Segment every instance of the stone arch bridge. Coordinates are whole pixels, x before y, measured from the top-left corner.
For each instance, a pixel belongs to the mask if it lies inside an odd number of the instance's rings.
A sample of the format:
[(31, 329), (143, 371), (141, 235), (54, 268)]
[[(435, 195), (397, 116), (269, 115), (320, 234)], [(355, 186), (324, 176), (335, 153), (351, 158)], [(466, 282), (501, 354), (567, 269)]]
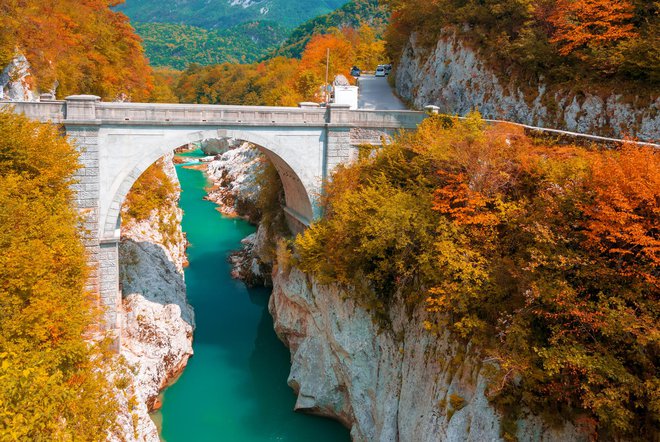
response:
[[(74, 95), (62, 101), (19, 102), (5, 103), (18, 112), (38, 121), (60, 124), (79, 150), (82, 167), (77, 173), (76, 204), (85, 217), (88, 234), (85, 240), (90, 264), (94, 270), (87, 289), (97, 294), (106, 312), (106, 328), (116, 329), (121, 297), (118, 270), (118, 244), (120, 233), (120, 210), (125, 197), (136, 180), (148, 167), (168, 152), (186, 144), (207, 139), (233, 138), (253, 143), (271, 160), (280, 175), (285, 191), (287, 221), (294, 231), (300, 231), (321, 213), (315, 203), (323, 182), (337, 165), (354, 160), (359, 144), (381, 144), (382, 138), (402, 129), (415, 129), (428, 113), (412, 111), (349, 110), (347, 105), (330, 105), (326, 108), (303, 103), (298, 107), (273, 107), (101, 102), (99, 97), (87, 95)], [(618, 144), (621, 140), (517, 124), (525, 130), (575, 142)], [(439, 113), (437, 106), (426, 106), (429, 113)], [(658, 144), (637, 142), (655, 147), (660, 148)]]
[(94, 269), (88, 289), (98, 294), (106, 313), (107, 329), (116, 329), (121, 298), (118, 270), (118, 244), (120, 233), (120, 210), (125, 197), (136, 180), (148, 167), (168, 152), (187, 143), (209, 139), (234, 138), (253, 143), (272, 161), (282, 180), (285, 192), (287, 221), (294, 230), (301, 230), (320, 214), (316, 202), (323, 181), (338, 164), (350, 161), (357, 155), (357, 146), (364, 143), (381, 144), (382, 138), (400, 129), (413, 129), (425, 118), (425, 112), (350, 110), (344, 105), (331, 105), (325, 108), (303, 103), (298, 107), (269, 107), (101, 102), (99, 96), (75, 95), (60, 101), (20, 102), (8, 103), (14, 110), (38, 121), (60, 124), (79, 150), (82, 167), (77, 174), (76, 203), (86, 220), (88, 258)]

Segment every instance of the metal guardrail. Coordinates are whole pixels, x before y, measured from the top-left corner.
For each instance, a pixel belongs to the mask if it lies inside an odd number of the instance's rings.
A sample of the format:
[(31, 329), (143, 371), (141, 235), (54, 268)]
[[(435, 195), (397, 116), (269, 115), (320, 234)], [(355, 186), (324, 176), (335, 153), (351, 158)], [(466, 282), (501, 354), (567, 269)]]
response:
[[(660, 144), (653, 142), (619, 139), (568, 131), (564, 130), (540, 127), (502, 120), (492, 119), (483, 119), (483, 121), (493, 124), (507, 124), (522, 128), (529, 131), (555, 135), (563, 137), (582, 139), (605, 144), (621, 144), (625, 143), (642, 146), (649, 146), (660, 149)], [(441, 114), (438, 106), (430, 105), (424, 107), (427, 114), (445, 115), (450, 118), (456, 118), (460, 120), (466, 120), (468, 117), (454, 116), (447, 114)]]

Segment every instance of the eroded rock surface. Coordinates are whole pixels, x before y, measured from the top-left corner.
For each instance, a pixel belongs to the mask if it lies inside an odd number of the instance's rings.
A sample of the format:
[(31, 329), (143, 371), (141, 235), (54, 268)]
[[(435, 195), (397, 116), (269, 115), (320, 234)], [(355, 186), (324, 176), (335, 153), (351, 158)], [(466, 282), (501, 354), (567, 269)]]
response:
[(607, 95), (587, 91), (573, 92), (561, 90), (551, 90), (541, 81), (523, 85), (515, 84), (515, 80), (502, 78), (479, 57), (478, 53), (451, 33), (440, 39), (435, 47), (430, 50), (420, 47), (414, 34), (404, 51), (396, 72), (396, 89), (400, 96), (418, 108), (428, 105), (438, 105), (443, 113), (464, 115), (477, 108), (485, 118), (506, 120), (532, 125), (620, 138), (629, 135), (648, 141), (660, 140), (660, 97), (656, 94), (652, 96), (627, 97), (615, 92)]
[(9, 63), (0, 73), (0, 100), (19, 101), (34, 101), (36, 98), (33, 88), (33, 79), (30, 70), (30, 65), (26, 58), (23, 54), (17, 53)]
[[(469, 346), (460, 346), (447, 336), (436, 337), (424, 329), (425, 310), (420, 307), (409, 315), (402, 303), (395, 305), (390, 315), (392, 326), (380, 328), (373, 320), (372, 315), (353, 301), (338, 287), (331, 285), (320, 285), (297, 269), (287, 269), (280, 264), (273, 276), (274, 288), (269, 305), (277, 334), (291, 350), (292, 366), (288, 382), (298, 395), (295, 409), (338, 419), (351, 429), (351, 435), (354, 441), (500, 441), (501, 418), (484, 395), (487, 382), (483, 364)], [(580, 430), (569, 424), (553, 429), (537, 417), (529, 416), (518, 422), (517, 436), (520, 441), (579, 441), (588, 439)]]
[[(120, 246), (120, 270), (123, 298), (123, 308), (121, 326), (121, 344), (120, 355), (126, 362), (129, 386), (123, 394), (124, 413), (118, 419), (122, 429), (119, 440), (134, 441), (158, 441), (158, 431), (147, 413), (159, 408), (158, 394), (181, 373), (192, 353), (192, 340), (194, 325), (194, 314), (191, 306), (187, 303), (183, 271), (186, 241), (180, 226), (182, 212), (177, 205), (179, 190), (169, 205), (154, 211), (147, 220), (122, 226), (122, 238)], [(164, 169), (169, 176), (178, 183), (171, 156), (164, 159)], [(162, 229), (162, 223), (174, 223), (176, 229)]]

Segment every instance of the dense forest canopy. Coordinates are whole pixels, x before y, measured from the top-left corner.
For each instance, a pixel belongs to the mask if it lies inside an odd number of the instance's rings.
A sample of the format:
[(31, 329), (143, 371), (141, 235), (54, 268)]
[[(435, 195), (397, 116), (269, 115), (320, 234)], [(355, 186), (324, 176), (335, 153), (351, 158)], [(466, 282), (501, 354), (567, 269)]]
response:
[(434, 46), (443, 35), (456, 33), (474, 44), (480, 53), (502, 69), (508, 69), (502, 62), (508, 60), (528, 75), (542, 76), (553, 83), (578, 79), (597, 81), (616, 78), (646, 84), (656, 88), (660, 81), (660, 2), (653, 0), (430, 0), (423, 2), (415, 0), (384, 0), (392, 11), (391, 24), (387, 36), (390, 54), (393, 60), (397, 60), (413, 32), (423, 46)]
[(114, 423), (116, 404), (102, 369), (107, 363), (100, 344), (90, 342), (93, 326), (99, 322), (98, 310), (84, 287), (88, 272), (80, 230), (80, 219), (73, 206), (72, 175), (77, 168), (77, 152), (61, 135), (57, 127), (36, 123), (7, 111), (0, 111), (0, 251), (0, 388), (0, 440), (104, 440)]
[(207, 29), (188, 25), (164, 23), (150, 23), (132, 22), (141, 38), (150, 63), (154, 67), (166, 67), (183, 70), (191, 63), (210, 65), (224, 63), (252, 63), (264, 58), (267, 54), (280, 45), (289, 32), (278, 23), (265, 21), (259, 21), (240, 24), (228, 29)]
[(0, 4), (0, 66), (6, 66), (18, 51), (24, 54), (31, 66), (31, 71), (36, 81), (36, 89), (45, 92), (57, 87), (57, 97), (82, 93), (96, 94), (107, 100), (128, 99), (135, 101), (147, 101), (153, 88), (151, 72), (139, 40), (125, 15), (111, 11), (108, 6), (118, 5), (120, 0), (9, 0), (3, 0)]
[(386, 7), (380, 4), (378, 0), (352, 0), (340, 8), (328, 14), (314, 18), (298, 26), (271, 56), (283, 56), (291, 58), (300, 58), (306, 46), (313, 36), (328, 33), (337, 28), (358, 28), (365, 24), (373, 29), (377, 36), (381, 37), (385, 30), (389, 14)]
[(457, 341), (476, 343), (483, 357), (497, 366), (487, 394), (504, 410), (505, 432), (515, 433), (506, 421), (514, 422), (523, 407), (544, 416), (573, 418), (594, 427), (604, 439), (622, 437), (627, 440), (655, 440), (660, 434), (660, 382), (657, 375), (660, 355), (660, 307), (657, 290), (660, 276), (660, 156), (650, 147), (623, 146), (615, 150), (559, 146), (527, 137), (519, 128), (502, 125), (486, 125), (476, 114), (464, 121), (440, 116), (428, 118), (415, 133), (404, 133), (382, 148), (365, 148), (358, 163), (337, 169), (328, 185), (324, 205), (325, 217), (297, 238), (294, 249), (297, 264), (323, 282), (346, 284), (355, 298), (387, 324), (389, 305), (401, 295), (409, 306), (424, 303), (430, 315), (426, 327), (441, 334), (449, 327)]

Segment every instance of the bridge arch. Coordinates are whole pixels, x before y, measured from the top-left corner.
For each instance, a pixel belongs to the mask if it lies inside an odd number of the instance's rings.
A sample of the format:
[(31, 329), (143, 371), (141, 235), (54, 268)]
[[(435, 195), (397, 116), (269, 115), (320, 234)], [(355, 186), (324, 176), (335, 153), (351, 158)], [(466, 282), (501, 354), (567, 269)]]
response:
[(168, 153), (188, 143), (212, 139), (224, 139), (231, 138), (250, 143), (266, 156), (276, 169), (280, 177), (284, 190), (286, 204), (285, 211), (288, 222), (293, 231), (299, 231), (308, 225), (314, 217), (314, 211), (312, 197), (318, 190), (309, 184), (305, 185), (299, 175), (291, 166), (278, 152), (285, 152), (285, 147), (277, 140), (272, 137), (266, 137), (256, 132), (241, 130), (208, 130), (189, 133), (179, 134), (159, 140), (155, 143), (149, 141), (150, 146), (146, 149), (142, 148), (140, 156), (125, 162), (116, 173), (108, 190), (105, 202), (101, 201), (101, 217), (100, 222), (102, 239), (118, 239), (120, 234), (120, 209), (130, 190), (140, 176), (152, 165)]

